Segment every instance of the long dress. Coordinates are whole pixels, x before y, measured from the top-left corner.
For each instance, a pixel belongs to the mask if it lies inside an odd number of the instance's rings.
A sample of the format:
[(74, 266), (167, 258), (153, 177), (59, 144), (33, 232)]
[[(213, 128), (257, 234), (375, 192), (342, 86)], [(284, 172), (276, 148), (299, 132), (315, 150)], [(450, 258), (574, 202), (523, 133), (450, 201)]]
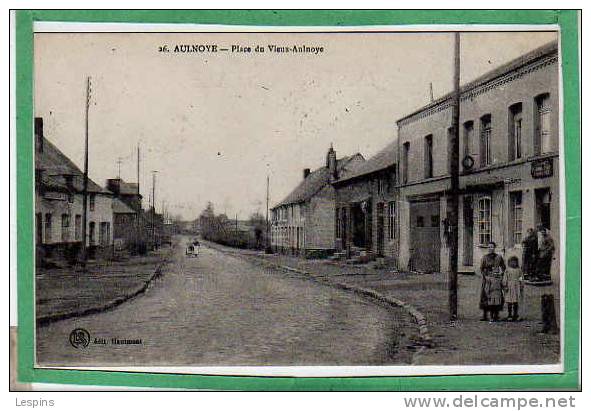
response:
[(503, 280), (503, 285), (505, 289), (505, 301), (508, 303), (518, 303), (522, 300), (523, 280), (523, 274), (520, 268), (516, 268), (508, 267), (505, 272)]
[(479, 309), (483, 310), (487, 310), (496, 306), (502, 305), (502, 274), (505, 270), (505, 264), (503, 258), (499, 255), (495, 253), (490, 253), (483, 256), (481, 262), (481, 270), (482, 278)]

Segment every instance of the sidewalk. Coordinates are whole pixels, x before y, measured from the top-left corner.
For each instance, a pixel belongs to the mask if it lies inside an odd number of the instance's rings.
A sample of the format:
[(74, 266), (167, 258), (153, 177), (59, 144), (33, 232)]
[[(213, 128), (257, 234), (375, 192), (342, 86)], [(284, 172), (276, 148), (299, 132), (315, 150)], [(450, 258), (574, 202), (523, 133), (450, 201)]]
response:
[[(280, 255), (267, 255), (257, 252), (234, 249), (213, 244), (226, 252), (267, 261), (271, 263), (292, 268), (337, 285), (344, 285), (373, 290), (388, 298), (395, 298), (410, 304), (424, 314), (433, 342), (433, 348), (418, 351), (414, 358), (413, 365), (548, 364), (560, 362), (560, 336), (541, 334), (541, 310), (540, 303), (542, 294), (554, 294), (557, 312), (560, 312), (560, 294), (558, 284), (542, 287), (526, 286), (524, 304), (519, 308), (522, 321), (493, 323), (479, 321), (481, 312), (478, 307), (481, 280), (480, 276), (459, 275), (458, 305), (459, 320), (453, 325), (448, 322), (448, 295), (444, 274), (425, 274), (395, 273), (388, 270), (374, 268), (370, 265), (348, 265), (322, 260), (307, 260), (296, 257)], [(506, 307), (500, 318), (506, 317)]]
[(36, 275), (36, 315), (38, 326), (54, 321), (103, 311), (118, 305), (127, 300), (145, 291), (153, 279), (159, 275), (164, 264), (170, 260), (171, 248), (164, 248), (151, 253), (145, 256), (137, 256), (121, 261), (90, 262), (88, 266), (88, 272), (83, 273), (73, 268), (40, 270)]

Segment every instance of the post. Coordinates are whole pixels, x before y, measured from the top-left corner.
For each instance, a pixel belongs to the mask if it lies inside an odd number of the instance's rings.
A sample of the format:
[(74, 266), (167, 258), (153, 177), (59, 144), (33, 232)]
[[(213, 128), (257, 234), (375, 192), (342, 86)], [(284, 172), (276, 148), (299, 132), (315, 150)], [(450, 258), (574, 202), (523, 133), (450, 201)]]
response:
[(270, 230), (269, 221), (269, 175), (267, 175), (266, 184), (266, 251), (269, 252), (270, 248), (270, 241), (269, 228)]
[(136, 242), (135, 246), (139, 255), (142, 244), (141, 246), (142, 241), (141, 228), (141, 220), (142, 206), (140, 198), (140, 146), (138, 141), (137, 148), (137, 197), (139, 202), (136, 210)]
[(83, 189), (83, 201), (82, 234), (81, 263), (83, 271), (86, 270), (87, 254), (87, 247), (86, 243), (87, 237), (87, 225), (88, 218), (87, 214), (88, 204), (88, 180), (89, 158), (89, 110), (91, 90), (91, 80), (89, 76), (87, 78), (85, 114), (85, 143), (84, 166)]
[(155, 195), (156, 175), (157, 171), (153, 170), (155, 171), (152, 171), (152, 214), (151, 218), (152, 232), (153, 249), (156, 249), (156, 243), (155, 216), (156, 212), (155, 207), (156, 202)]
[(458, 219), (459, 197), (459, 127), (460, 105), (460, 32), (454, 33), (454, 83), (452, 113), (452, 129), (451, 142), (448, 153), (450, 164), (451, 185), (447, 203), (448, 236), (449, 256), (449, 274), (448, 279), (449, 307), (450, 321), (454, 321), (457, 319), (458, 293)]

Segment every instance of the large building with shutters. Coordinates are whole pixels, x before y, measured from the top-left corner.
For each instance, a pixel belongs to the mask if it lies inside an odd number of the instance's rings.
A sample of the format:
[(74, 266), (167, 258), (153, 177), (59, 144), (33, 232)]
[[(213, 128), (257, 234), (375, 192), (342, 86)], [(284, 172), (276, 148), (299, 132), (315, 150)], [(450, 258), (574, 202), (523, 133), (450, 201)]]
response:
[[(554, 257), (552, 276), (557, 278), (559, 271), (560, 219), (559, 160), (559, 71), (558, 48), (555, 42), (532, 51), (461, 87), (460, 118), (460, 161), (459, 260), (460, 271), (473, 272), (479, 270), (479, 263), (489, 241), (496, 242), (498, 251), (506, 257), (513, 255), (521, 256), (521, 242), (527, 229), (542, 225), (549, 229), (557, 247)], [(449, 94), (398, 120), (400, 249), (399, 254), (401, 267), (421, 271), (447, 271), (448, 249), (447, 240), (449, 229), (445, 219), (447, 198), (450, 186), (449, 157), (452, 117), (451, 95)]]

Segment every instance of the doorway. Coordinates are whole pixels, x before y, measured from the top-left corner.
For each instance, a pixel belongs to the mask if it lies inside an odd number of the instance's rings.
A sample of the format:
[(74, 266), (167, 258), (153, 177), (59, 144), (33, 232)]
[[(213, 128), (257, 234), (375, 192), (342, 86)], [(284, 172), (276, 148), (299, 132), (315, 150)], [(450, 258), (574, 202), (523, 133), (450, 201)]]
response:
[(436, 272), (440, 270), (440, 252), (441, 248), (440, 227), (439, 200), (435, 201), (430, 201), (410, 203), (410, 258), (411, 256), (410, 268), (422, 272)]
[(541, 225), (546, 229), (550, 230), (551, 226), (551, 193), (549, 188), (544, 188), (540, 189), (535, 189), (535, 204), (536, 214), (535, 218), (536, 226)]
[(384, 257), (384, 203), (377, 203), (376, 211), (377, 225), (377, 250), (376, 250), (378, 257)]
[(464, 224), (463, 239), (463, 266), (473, 266), (473, 242), (474, 220), (474, 215), (473, 202), (472, 197), (464, 197), (463, 206), (463, 220)]

